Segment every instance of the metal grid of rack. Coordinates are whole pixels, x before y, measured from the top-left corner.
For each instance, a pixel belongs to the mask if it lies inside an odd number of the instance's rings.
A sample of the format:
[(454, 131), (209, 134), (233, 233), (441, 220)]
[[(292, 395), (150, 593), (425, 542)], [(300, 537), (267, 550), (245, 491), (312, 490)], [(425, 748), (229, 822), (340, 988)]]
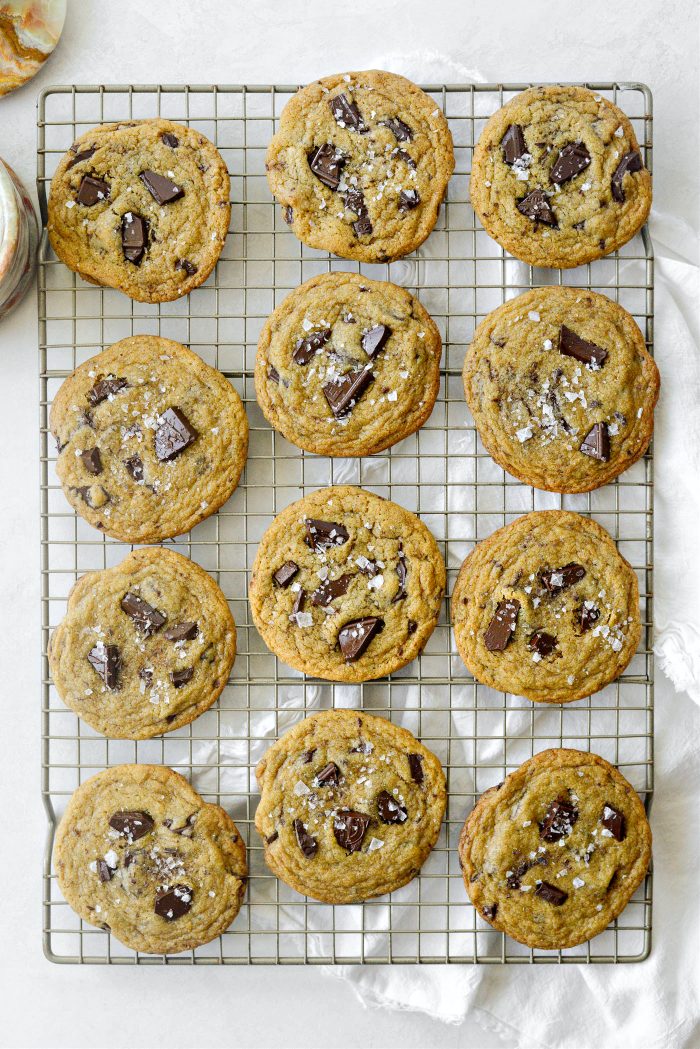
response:
[[(148, 963), (575, 963), (643, 960), (651, 947), (651, 874), (616, 923), (590, 943), (562, 952), (531, 950), (494, 931), (476, 914), (465, 893), (455, 851), (460, 828), (476, 797), (533, 754), (550, 746), (573, 746), (597, 752), (616, 764), (650, 805), (653, 791), (652, 462), (649, 453), (614, 483), (585, 496), (557, 496), (522, 486), (496, 466), (481, 446), (463, 397), (461, 374), (464, 352), (476, 324), (502, 301), (534, 286), (563, 283), (605, 292), (632, 312), (651, 349), (653, 329), (653, 256), (647, 230), (608, 258), (567, 272), (532, 269), (508, 257), (481, 229), (467, 201), (472, 148), (488, 116), (527, 84), (426, 86), (448, 117), (455, 143), (457, 165), (437, 227), (415, 256), (387, 265), (360, 266), (302, 246), (284, 224), (265, 182), (264, 154), (277, 119), (296, 86), (81, 86), (49, 88), (40, 96), (38, 118), (38, 193), (44, 220), (49, 184), (58, 161), (78, 135), (101, 122), (161, 115), (197, 127), (218, 146), (232, 175), (232, 229), (214, 275), (188, 297), (156, 306), (133, 302), (119, 292), (86, 284), (53, 257), (44, 232), (39, 265), (39, 322), (41, 437), (42, 711), (42, 789), (49, 825), (45, 860), (43, 928), (45, 954), (54, 962), (143, 964)], [(449, 594), (459, 566), (475, 542), (530, 509), (563, 507), (594, 516), (611, 533), (639, 576), (643, 629), (639, 650), (622, 678), (588, 700), (550, 708), (476, 684), (453, 649), (447, 597), (441, 619), (421, 658), (387, 679), (349, 687), (306, 678), (281, 664), (267, 650), (253, 626), (246, 601), (248, 574), (260, 538), (275, 514), (306, 492), (332, 483), (356, 483), (413, 509), (433, 531), (447, 560)], [(135, 742), (102, 738), (63, 706), (52, 684), (45, 654), (50, 632), (62, 617), (69, 588), (82, 572), (118, 564), (129, 548), (99, 534), (69, 509), (55, 475), (55, 451), (47, 427), (48, 409), (59, 385), (75, 366), (120, 338), (139, 333), (157, 333), (186, 343), (229, 378), (244, 400), (250, 423), (250, 452), (242, 483), (221, 511), (173, 544), (215, 576), (229, 600), (238, 626), (239, 650), (232, 676), (217, 705), (186, 728), (154, 740)], [(359, 905), (331, 906), (306, 899), (275, 879), (265, 865), (253, 822), (257, 799), (253, 768), (274, 737), (314, 710), (335, 706), (363, 707), (409, 728), (439, 756), (448, 774), (449, 804), (439, 842), (418, 878), (391, 896)], [(186, 775), (205, 798), (222, 804), (233, 816), (249, 847), (250, 879), (246, 903), (230, 929), (213, 944), (170, 958), (137, 954), (77, 918), (59, 895), (51, 860), (54, 829), (77, 784), (108, 765), (135, 761), (167, 764)], [(445, 346), (440, 394), (432, 417), (420, 431), (385, 453), (359, 460), (335, 460), (302, 453), (270, 429), (254, 401), (253, 370), (258, 333), (269, 312), (300, 282), (328, 269), (355, 270), (404, 285), (418, 295), (441, 329)], [(641, 84), (597, 83), (587, 86), (618, 103), (630, 118), (651, 169), (652, 119), (650, 91)]]

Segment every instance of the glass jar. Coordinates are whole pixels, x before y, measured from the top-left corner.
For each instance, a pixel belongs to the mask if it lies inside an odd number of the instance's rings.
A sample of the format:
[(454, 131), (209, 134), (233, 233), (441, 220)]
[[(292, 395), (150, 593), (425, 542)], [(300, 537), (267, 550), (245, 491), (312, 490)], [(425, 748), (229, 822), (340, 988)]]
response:
[(7, 314), (20, 300), (28, 289), (35, 270), (38, 240), (38, 225), (35, 211), (27, 191), (11, 168), (0, 159), (0, 318)]

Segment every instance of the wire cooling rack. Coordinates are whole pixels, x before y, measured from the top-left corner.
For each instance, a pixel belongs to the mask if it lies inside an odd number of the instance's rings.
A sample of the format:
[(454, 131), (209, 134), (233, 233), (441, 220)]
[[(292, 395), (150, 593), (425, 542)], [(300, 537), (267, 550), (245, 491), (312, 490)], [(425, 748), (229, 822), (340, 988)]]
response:
[[(571, 271), (535, 270), (511, 259), (481, 230), (467, 201), (472, 149), (488, 116), (527, 84), (426, 86), (448, 118), (456, 146), (456, 168), (436, 229), (416, 254), (393, 264), (360, 266), (302, 246), (286, 226), (266, 186), (264, 152), (293, 86), (80, 86), (48, 88), (38, 103), (38, 193), (44, 221), (49, 183), (59, 160), (78, 135), (101, 122), (161, 115), (196, 127), (218, 146), (232, 175), (232, 229), (214, 275), (188, 297), (158, 306), (133, 302), (119, 292), (85, 283), (54, 258), (44, 232), (39, 269), (39, 319), (41, 434), (42, 712), (42, 790), (49, 822), (44, 878), (43, 931), (45, 953), (53, 962), (142, 963), (630, 962), (645, 959), (651, 945), (651, 875), (616, 922), (591, 942), (567, 951), (529, 950), (488, 927), (468, 902), (455, 851), (461, 826), (476, 797), (532, 755), (550, 746), (571, 746), (596, 752), (616, 764), (650, 805), (653, 785), (652, 524), (652, 463), (649, 453), (614, 483), (584, 496), (555, 496), (521, 485), (498, 468), (482, 448), (464, 400), (461, 377), (465, 348), (477, 323), (502, 301), (534, 286), (555, 283), (601, 290), (631, 311), (652, 347), (653, 257), (647, 229), (614, 255)], [(246, 600), (248, 576), (259, 540), (275, 514), (307, 491), (348, 481), (364, 486), (420, 514), (446, 554), (450, 591), (460, 564), (475, 542), (527, 510), (564, 507), (595, 517), (613, 536), (639, 576), (643, 630), (639, 650), (622, 678), (587, 700), (551, 708), (476, 684), (454, 651), (449, 628), (449, 600), (422, 657), (389, 678), (352, 687), (299, 676), (271, 656), (253, 626)], [(229, 378), (244, 400), (250, 423), (250, 453), (242, 483), (224, 508), (174, 544), (215, 576), (230, 602), (238, 628), (239, 651), (230, 681), (215, 707), (185, 728), (154, 740), (135, 742), (104, 739), (63, 706), (49, 677), (46, 648), (50, 632), (63, 616), (68, 590), (82, 572), (118, 564), (129, 548), (98, 533), (70, 510), (55, 476), (55, 448), (46, 427), (50, 403), (61, 382), (78, 364), (122, 337), (141, 333), (159, 334), (186, 343)], [(357, 706), (406, 726), (439, 756), (448, 774), (449, 803), (440, 839), (418, 878), (390, 896), (360, 905), (331, 906), (305, 899), (268, 872), (253, 822), (257, 800), (254, 767), (273, 739), (308, 712), (335, 706)], [(211, 945), (170, 958), (137, 954), (76, 917), (58, 892), (51, 857), (55, 826), (78, 783), (107, 766), (134, 761), (166, 764), (185, 774), (208, 800), (219, 802), (232, 814), (248, 845), (250, 879), (246, 902), (230, 929)], [(268, 314), (299, 282), (329, 270), (356, 270), (415, 290), (441, 329), (445, 346), (439, 399), (427, 425), (390, 451), (359, 460), (332, 460), (300, 452), (269, 428), (256, 404), (252, 374), (258, 334)], [(652, 165), (652, 98), (643, 84), (598, 83), (586, 85), (619, 104), (632, 120), (649, 169)]]

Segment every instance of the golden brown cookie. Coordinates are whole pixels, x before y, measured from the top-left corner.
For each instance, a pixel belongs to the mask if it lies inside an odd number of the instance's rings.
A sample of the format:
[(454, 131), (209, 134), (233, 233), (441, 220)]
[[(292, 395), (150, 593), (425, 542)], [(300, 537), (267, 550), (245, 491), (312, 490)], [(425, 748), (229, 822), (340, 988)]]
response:
[(315, 714), (294, 726), (270, 748), (255, 770), (262, 796), (254, 819), (265, 844), (265, 860), (272, 871), (292, 888), (315, 899), (332, 903), (352, 903), (394, 891), (415, 877), (437, 840), (446, 804), (445, 776), (437, 758), (408, 731), (382, 718), (344, 709)]
[(600, 933), (622, 912), (646, 874), (651, 856), (651, 832), (641, 800), (627, 780), (609, 763), (595, 754), (569, 749), (551, 749), (538, 754), (481, 797), (464, 825), (459, 844), (459, 855), (466, 889), (476, 909), (492, 926), (527, 946), (544, 949), (565, 949), (585, 942)]
[(437, 327), (419, 301), (408, 292), (394, 284), (370, 280), (360, 274), (336, 272), (316, 276), (288, 295), (267, 321), (260, 336), (255, 371), (256, 398), (266, 418), (287, 440), (308, 451), (334, 456), (370, 455), (394, 444), (419, 428), (431, 413), (440, 386), (441, 339)]
[(569, 268), (605, 256), (627, 242), (646, 222), (652, 199), (651, 179), (630, 121), (618, 107), (588, 88), (558, 85), (532, 88), (517, 95), (489, 119), (474, 150), (469, 198), (487, 233), (513, 255), (534, 266)]
[(615, 679), (625, 670), (636, 650), (641, 630), (638, 585), (635, 572), (618, 552), (609, 534), (596, 522), (571, 511), (536, 511), (518, 518), (477, 545), (463, 564), (452, 595), (452, 614), (457, 650), (469, 669), (480, 682), (498, 690), (522, 696), (537, 702), (563, 703), (589, 696)]
[(91, 777), (74, 792), (56, 835), (54, 858), (61, 893), (83, 920), (107, 930), (128, 947), (141, 952), (171, 954), (195, 948), (223, 933), (235, 918), (243, 901), (247, 877), (246, 849), (233, 821), (220, 806), (205, 803), (184, 778), (167, 767), (153, 765), (119, 765)]

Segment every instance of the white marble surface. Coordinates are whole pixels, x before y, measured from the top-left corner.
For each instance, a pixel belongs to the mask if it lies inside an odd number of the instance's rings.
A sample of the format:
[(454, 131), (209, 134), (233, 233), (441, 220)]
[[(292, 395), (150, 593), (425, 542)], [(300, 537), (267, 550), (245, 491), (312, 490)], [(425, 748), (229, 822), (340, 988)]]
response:
[[(35, 100), (40, 88), (48, 83), (305, 81), (343, 68), (368, 68), (379, 54), (432, 50), (479, 72), (488, 80), (644, 80), (655, 93), (655, 199), (658, 206), (698, 223), (697, 0), (589, 0), (585, 5), (552, 4), (550, 0), (500, 0), (484, 4), (462, 0), (354, 0), (350, 5), (324, 0), (119, 0), (72, 0), (61, 45), (36, 81), (0, 102), (0, 151), (31, 188), (35, 169)], [(3, 755), (0, 768), (2, 822), (0, 826), (0, 1045), (5, 1046), (356, 1046), (488, 1046), (505, 1044), (470, 1021), (453, 1029), (419, 1015), (364, 1011), (347, 986), (310, 969), (116, 969), (57, 967), (43, 960), (40, 943), (41, 859), (45, 826), (39, 791), (39, 615), (37, 341), (35, 300), (33, 293), (0, 327), (0, 490), (2, 497), (0, 540), (0, 655)], [(659, 719), (673, 702), (670, 688), (662, 681), (656, 692)]]

